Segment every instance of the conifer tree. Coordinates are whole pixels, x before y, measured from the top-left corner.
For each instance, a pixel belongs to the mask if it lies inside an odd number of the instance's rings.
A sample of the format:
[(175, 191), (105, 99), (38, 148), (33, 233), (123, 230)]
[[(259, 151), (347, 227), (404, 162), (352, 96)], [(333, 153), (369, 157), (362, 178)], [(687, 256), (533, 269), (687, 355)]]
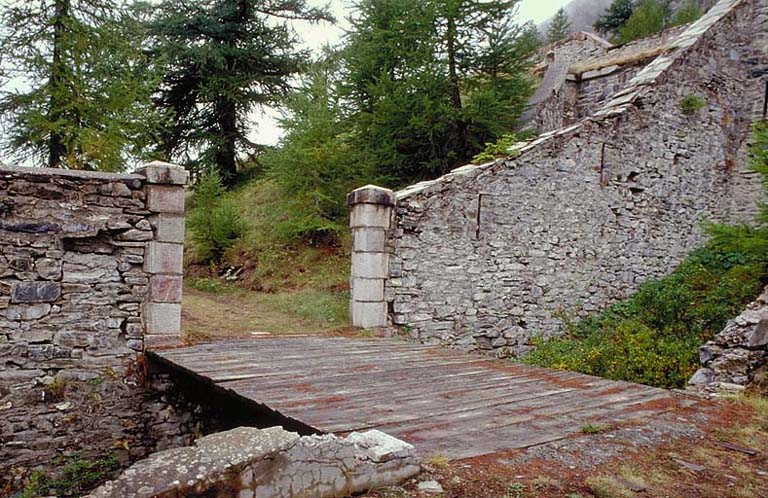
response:
[(547, 39), (548, 43), (554, 43), (568, 37), (571, 32), (571, 24), (567, 14), (563, 8), (560, 8), (552, 19), (547, 31)]
[(362, 0), (357, 6), (346, 48), (346, 82), (351, 95), (357, 134), (363, 148), (368, 150), (377, 163), (379, 174), (388, 176), (394, 184), (439, 174), (469, 159), (481, 149), (484, 142), (494, 139), (512, 127), (532, 88), (526, 72), (527, 59), (536, 42), (528, 26), (520, 26), (512, 19), (517, 1), (475, 0), (428, 0), (421, 2), (406, 0)]
[(162, 147), (167, 157), (183, 163), (195, 171), (216, 166), (225, 185), (231, 186), (235, 181), (241, 154), (258, 151), (261, 147), (248, 139), (248, 114), (261, 106), (276, 104), (291, 88), (290, 79), (299, 73), (310, 53), (298, 48), (299, 39), (288, 20), (332, 20), (326, 10), (307, 7), (305, 0), (190, 0), (183, 2), (166, 0), (158, 8), (158, 14), (150, 26), (154, 40), (153, 54), (168, 68), (159, 89), (156, 105), (172, 117), (173, 123), (162, 135)]
[(7, 1), (2, 6), (2, 37), (4, 72), (3, 90), (0, 96), (0, 113), (5, 139), (3, 146), (4, 152), (21, 161), (29, 160), (56, 168), (121, 170), (132, 157), (140, 156), (155, 120), (151, 116), (149, 97), (154, 82), (139, 51), (142, 35), (139, 25), (122, 4), (106, 0), (42, 0), (34, 2)]
[(616, 41), (621, 44), (629, 42), (661, 31), (666, 28), (670, 19), (670, 10), (668, 2), (664, 0), (642, 0), (640, 4), (636, 7), (625, 25), (619, 29), (619, 34)]
[(634, 4), (633, 0), (613, 0), (606, 12), (597, 19), (593, 26), (598, 32), (612, 38), (617, 37), (620, 29), (624, 26), (632, 15), (634, 8)]

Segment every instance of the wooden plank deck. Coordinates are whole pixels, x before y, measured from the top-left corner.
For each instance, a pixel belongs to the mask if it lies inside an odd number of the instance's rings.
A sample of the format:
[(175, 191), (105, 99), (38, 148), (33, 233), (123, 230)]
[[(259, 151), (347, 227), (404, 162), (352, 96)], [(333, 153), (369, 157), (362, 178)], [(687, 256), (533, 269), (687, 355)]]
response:
[(315, 336), (273, 337), (201, 344), (189, 347), (149, 352), (150, 356), (205, 382), (212, 383), (241, 397), (267, 407), (320, 432), (341, 434), (375, 428), (414, 444), (422, 455), (439, 454), (452, 458), (463, 458), (528, 447), (564, 438), (579, 433), (582, 426), (590, 422), (610, 423), (631, 418), (649, 417), (660, 410), (660, 400), (673, 401), (675, 395), (666, 391), (641, 385), (612, 381), (570, 372), (555, 371), (392, 339), (357, 339)]

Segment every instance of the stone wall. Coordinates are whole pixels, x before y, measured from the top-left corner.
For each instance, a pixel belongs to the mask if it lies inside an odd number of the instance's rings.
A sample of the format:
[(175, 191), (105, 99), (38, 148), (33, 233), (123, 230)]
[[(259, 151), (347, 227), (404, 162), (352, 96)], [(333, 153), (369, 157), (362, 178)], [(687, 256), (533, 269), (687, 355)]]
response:
[(188, 442), (187, 416), (176, 417), (160, 393), (149, 393), (138, 385), (144, 379), (141, 352), (148, 346), (179, 341), (184, 187), (188, 177), (184, 169), (161, 163), (151, 163), (134, 174), (126, 175), (31, 168), (0, 167), (0, 488), (9, 482), (15, 487), (31, 469), (53, 470), (57, 457), (78, 455), (79, 459), (114, 453), (124, 463), (146, 455), (160, 444), (174, 444), (177, 437)]
[(754, 386), (768, 392), (768, 286), (761, 296), (755, 301), (749, 304), (744, 312), (729, 322), (723, 330), (712, 340), (700, 348), (700, 361), (702, 366), (689, 381), (691, 385), (700, 390), (716, 389), (726, 383), (745, 387)]
[[(595, 311), (633, 292), (642, 281), (666, 274), (703, 241), (702, 220), (743, 221), (751, 219), (762, 191), (758, 176), (743, 169), (751, 122), (762, 117), (768, 60), (766, 56), (766, 2), (762, 0), (723, 0), (675, 41), (596, 114), (575, 125), (542, 136), (520, 149), (518, 157), (462, 167), (437, 180), (419, 183), (397, 193), (397, 206), (388, 230), (389, 270), (384, 299), (391, 323), (407, 327), (416, 339), (519, 354), (528, 350), (532, 336), (559, 334), (562, 328), (556, 310)], [(690, 115), (681, 110), (681, 100), (693, 93), (706, 102), (706, 107)]]

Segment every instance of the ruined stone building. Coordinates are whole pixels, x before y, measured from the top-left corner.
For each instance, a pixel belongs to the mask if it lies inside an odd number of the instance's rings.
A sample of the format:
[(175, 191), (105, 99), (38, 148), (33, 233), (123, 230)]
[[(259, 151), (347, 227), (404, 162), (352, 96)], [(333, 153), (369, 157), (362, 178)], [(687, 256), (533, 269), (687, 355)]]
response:
[(538, 69), (543, 78), (526, 117), (529, 126), (543, 133), (534, 140), (518, 146), (508, 158), (459, 168), (442, 177), (412, 185), (396, 193), (369, 186), (349, 195), (354, 236), (351, 311), (356, 326), (402, 325), (419, 341), (516, 354), (525, 353), (536, 335), (552, 336), (562, 332), (557, 310), (593, 312), (633, 292), (644, 281), (669, 273), (687, 254), (703, 243), (702, 222), (707, 220), (731, 222), (751, 220), (762, 192), (759, 176), (746, 168), (746, 155), (752, 123), (766, 117), (768, 73), (767, 19), (768, 3), (763, 0), (722, 0), (692, 25), (676, 28), (617, 48), (593, 35), (579, 33), (551, 48)]

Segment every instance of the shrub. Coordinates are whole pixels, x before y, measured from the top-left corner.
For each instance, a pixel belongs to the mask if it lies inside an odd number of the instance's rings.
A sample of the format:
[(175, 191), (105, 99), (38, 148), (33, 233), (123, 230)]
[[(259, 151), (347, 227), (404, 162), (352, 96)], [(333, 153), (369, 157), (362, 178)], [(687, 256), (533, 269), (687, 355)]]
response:
[(705, 107), (706, 103), (704, 100), (693, 94), (690, 94), (683, 98), (681, 102), (681, 108), (684, 113), (688, 114), (692, 114), (701, 109)]
[(524, 362), (558, 369), (571, 370), (613, 379), (642, 383), (667, 388), (683, 387), (698, 366), (698, 347), (722, 329), (727, 321), (760, 293), (764, 281), (768, 279), (768, 265), (753, 255), (721, 251), (711, 246), (694, 252), (669, 276), (645, 283), (635, 295), (612, 306), (600, 314), (589, 316), (578, 322), (565, 321), (567, 333), (565, 337), (547, 341), (535, 340), (536, 349), (524, 358)]
[(225, 195), (226, 193), (218, 172), (214, 169), (203, 177), (195, 187), (194, 204), (188, 218), (188, 224), (196, 255), (202, 263), (219, 265), (225, 253), (244, 232), (245, 227), (235, 206)]

